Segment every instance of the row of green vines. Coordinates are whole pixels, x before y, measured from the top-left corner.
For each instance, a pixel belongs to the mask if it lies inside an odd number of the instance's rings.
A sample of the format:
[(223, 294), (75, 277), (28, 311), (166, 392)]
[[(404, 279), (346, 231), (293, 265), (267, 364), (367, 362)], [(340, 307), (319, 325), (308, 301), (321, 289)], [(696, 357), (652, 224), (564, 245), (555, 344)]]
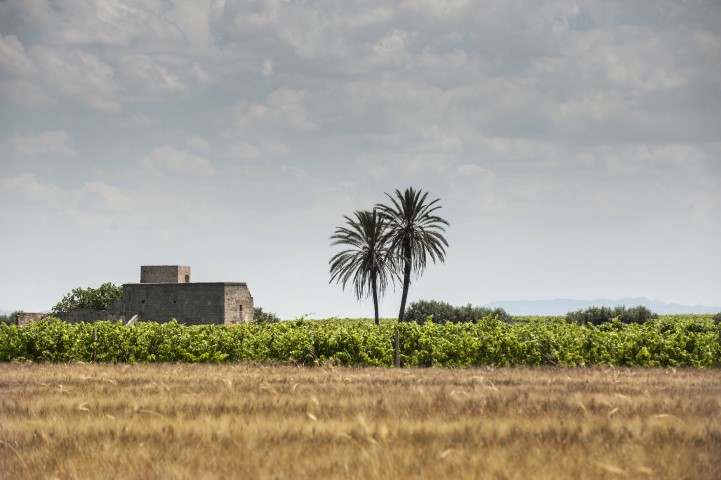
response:
[(443, 367), (542, 365), (585, 366), (598, 365), (640, 366), (721, 366), (720, 326), (714, 324), (710, 317), (695, 316), (689, 318), (665, 317), (642, 324), (626, 324), (616, 321), (598, 326), (569, 324), (562, 319), (547, 318), (510, 323), (489, 316), (475, 323), (451, 324), (383, 322), (379, 327), (366, 321), (333, 319), (320, 322), (304, 320), (266, 324), (184, 326), (174, 321), (167, 323), (139, 323), (129, 328), (117, 323), (70, 324), (51, 318), (23, 327), (0, 324), (0, 361), (73, 362), (253, 362), (309, 365), (330, 364), (361, 366), (392, 366), (394, 362), (394, 330), (399, 329), (401, 362), (406, 366)]

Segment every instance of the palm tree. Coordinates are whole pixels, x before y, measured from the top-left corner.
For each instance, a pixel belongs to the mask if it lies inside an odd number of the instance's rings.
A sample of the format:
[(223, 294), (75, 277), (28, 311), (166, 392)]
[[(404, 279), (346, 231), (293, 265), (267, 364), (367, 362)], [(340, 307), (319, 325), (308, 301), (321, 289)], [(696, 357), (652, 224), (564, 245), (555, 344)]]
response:
[(390, 250), (394, 253), (398, 268), (403, 270), (403, 286), (401, 303), (399, 315), (399, 322), (403, 321), (404, 313), (410, 282), (411, 271), (415, 269), (417, 276), (421, 275), (427, 264), (428, 256), (434, 263), (438, 260), (444, 263), (445, 257), (445, 248), (449, 245), (443, 235), (445, 228), (450, 223), (433, 213), (442, 207), (438, 205), (439, 199), (426, 203), (428, 193), (408, 187), (402, 194), (397, 188), (394, 197), (386, 193), (391, 202), (390, 205), (379, 204), (375, 206), (389, 225), (390, 234)]
[(343, 227), (337, 227), (334, 234), (330, 237), (332, 241), (331, 246), (342, 245), (351, 247), (334, 255), (330, 261), (331, 282), (335, 281), (341, 283), (344, 290), (350, 280), (353, 284), (356, 297), (360, 299), (372, 293), (374, 305), (375, 323), (379, 325), (378, 299), (397, 275), (395, 269), (397, 262), (392, 262), (392, 256), (388, 248), (388, 235), (387, 224), (383, 217), (374, 210), (372, 211), (354, 211), (355, 219), (344, 215), (347, 225)]

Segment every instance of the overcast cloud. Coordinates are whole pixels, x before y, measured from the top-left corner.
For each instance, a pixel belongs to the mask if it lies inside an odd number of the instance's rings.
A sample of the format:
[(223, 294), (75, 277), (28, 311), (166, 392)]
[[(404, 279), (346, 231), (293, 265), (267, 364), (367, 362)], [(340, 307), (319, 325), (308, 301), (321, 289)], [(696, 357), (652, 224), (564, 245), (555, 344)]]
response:
[[(47, 310), (73, 287), (138, 281), (140, 264), (188, 264), (194, 281), (247, 281), (257, 304), (288, 319), (311, 312), (316, 316), (370, 316), (373, 306), (328, 283), (329, 237), (346, 213), (372, 206), (395, 188), (421, 187), (442, 200), (450, 245), (446, 264), (432, 267), (411, 286), (410, 297), (479, 304), (505, 299), (644, 297), (685, 304), (721, 304), (721, 5), (716, 1), (505, 1), (421, 0), (392, 2), (177, 0), (6, 0), (0, 3), (0, 259), (0, 309)], [(387, 295), (380, 314), (395, 316), (401, 289)]]

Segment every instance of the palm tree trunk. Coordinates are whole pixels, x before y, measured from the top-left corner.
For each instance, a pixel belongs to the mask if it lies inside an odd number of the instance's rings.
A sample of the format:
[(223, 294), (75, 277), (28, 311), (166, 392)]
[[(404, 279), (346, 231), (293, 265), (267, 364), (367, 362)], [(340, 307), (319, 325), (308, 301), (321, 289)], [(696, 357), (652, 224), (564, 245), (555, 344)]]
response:
[(377, 289), (376, 276), (375, 271), (371, 277), (372, 290), (374, 306), (375, 322), (376, 325), (379, 325), (379, 317), (378, 296)]
[(411, 259), (411, 251), (410, 242), (404, 241), (403, 249), (404, 261), (404, 271), (403, 286), (400, 310), (398, 318), (399, 323), (404, 321), (404, 313), (406, 304), (410, 281), (410, 277), (412, 268)]

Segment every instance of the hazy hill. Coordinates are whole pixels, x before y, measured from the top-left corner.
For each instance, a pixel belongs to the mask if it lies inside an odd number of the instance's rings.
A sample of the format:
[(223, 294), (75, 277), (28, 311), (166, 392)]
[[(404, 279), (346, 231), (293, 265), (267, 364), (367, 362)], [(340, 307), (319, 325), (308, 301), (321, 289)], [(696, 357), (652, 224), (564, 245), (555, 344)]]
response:
[(545, 300), (519, 300), (497, 301), (486, 304), (491, 308), (502, 307), (511, 315), (564, 315), (568, 312), (587, 308), (591, 306), (602, 307), (613, 307), (619, 305), (624, 305), (628, 307), (643, 305), (657, 313), (662, 314), (707, 313), (716, 313), (721, 311), (721, 307), (713, 306), (669, 304), (655, 300), (650, 300), (644, 297), (624, 298), (616, 300), (606, 299), (585, 300), (567, 299), (562, 298)]

